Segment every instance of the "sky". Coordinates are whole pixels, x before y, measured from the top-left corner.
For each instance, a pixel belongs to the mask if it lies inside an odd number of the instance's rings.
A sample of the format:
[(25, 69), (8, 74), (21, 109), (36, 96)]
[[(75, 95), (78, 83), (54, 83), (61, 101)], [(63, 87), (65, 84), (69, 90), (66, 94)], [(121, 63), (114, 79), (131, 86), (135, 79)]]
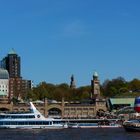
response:
[(23, 79), (29, 79), (33, 80), (34, 84), (38, 84), (43, 81), (49, 83), (58, 84), (65, 83), (69, 84), (71, 75), (74, 75), (77, 87), (82, 86), (89, 85), (93, 75), (94, 71), (98, 72), (100, 80), (102, 84), (106, 79), (113, 79), (120, 76), (125, 78), (128, 81), (136, 78), (140, 79), (140, 65), (139, 61), (140, 55), (140, 0), (64, 0), (26, 0), (22, 1), (16, 0), (0, 0), (0, 59), (6, 56), (11, 49), (14, 48), (16, 52), (21, 58), (21, 71)]

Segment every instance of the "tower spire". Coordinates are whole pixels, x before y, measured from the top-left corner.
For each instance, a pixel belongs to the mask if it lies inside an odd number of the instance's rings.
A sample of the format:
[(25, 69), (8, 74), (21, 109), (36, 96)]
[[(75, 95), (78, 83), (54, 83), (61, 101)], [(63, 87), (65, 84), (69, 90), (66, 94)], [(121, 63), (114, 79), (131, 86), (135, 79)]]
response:
[(74, 81), (74, 77), (73, 73), (71, 77), (70, 88), (74, 89), (72, 88), (76, 88), (75, 79)]

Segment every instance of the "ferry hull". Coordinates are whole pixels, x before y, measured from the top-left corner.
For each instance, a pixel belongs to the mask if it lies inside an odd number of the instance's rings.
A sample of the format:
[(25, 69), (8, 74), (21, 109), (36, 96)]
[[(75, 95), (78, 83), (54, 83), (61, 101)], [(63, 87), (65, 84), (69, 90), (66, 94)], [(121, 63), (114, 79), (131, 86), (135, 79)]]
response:
[(16, 126), (8, 125), (3, 126), (5, 125), (1, 126), (0, 125), (0, 129), (63, 129), (64, 128), (63, 124), (62, 126), (34, 126), (32, 125), (33, 126), (28, 126), (24, 125), (26, 126), (14, 125)]
[(127, 127), (129, 126), (126, 127), (125, 125), (124, 129), (129, 132), (140, 132), (140, 127), (134, 127), (131, 126)]

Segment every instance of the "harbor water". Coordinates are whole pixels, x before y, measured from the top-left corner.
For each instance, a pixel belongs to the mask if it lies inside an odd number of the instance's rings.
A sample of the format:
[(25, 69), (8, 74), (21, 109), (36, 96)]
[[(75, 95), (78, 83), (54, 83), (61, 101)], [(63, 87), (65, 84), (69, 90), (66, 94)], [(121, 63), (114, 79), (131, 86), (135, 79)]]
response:
[(0, 140), (140, 140), (140, 133), (138, 132), (127, 132), (122, 128), (88, 128), (84, 129), (78, 128), (71, 128), (67, 129), (58, 129), (54, 130), (42, 129), (0, 129)]

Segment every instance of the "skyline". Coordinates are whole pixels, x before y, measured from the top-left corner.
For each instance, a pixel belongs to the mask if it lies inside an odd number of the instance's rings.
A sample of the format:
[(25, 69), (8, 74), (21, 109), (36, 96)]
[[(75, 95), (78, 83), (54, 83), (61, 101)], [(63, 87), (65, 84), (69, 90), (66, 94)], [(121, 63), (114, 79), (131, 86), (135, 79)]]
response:
[(11, 1), (0, 1), (0, 47), (1, 45), (0, 54), (0, 59), (6, 56), (13, 47), (17, 53), (21, 58), (21, 74), (23, 78), (33, 80), (35, 84), (44, 81), (55, 84), (65, 83), (70, 84), (70, 78), (73, 73), (75, 78), (77, 87), (86, 85), (90, 85), (90, 84), (94, 71), (98, 72), (101, 83), (108, 79), (113, 79), (121, 76), (128, 81), (136, 78), (140, 79), (140, 64), (138, 64), (140, 48), (140, 18), (139, 20), (140, 11), (139, 6), (140, 2), (137, 0), (133, 1), (129, 0), (126, 2), (121, 0), (115, 1), (109, 0), (103, 1), (105, 0), (96, 1), (98, 0), (70, 0), (64, 0), (56, 1), (45, 0), (37, 1), (39, 0), (21, 1), (15, 0)]

